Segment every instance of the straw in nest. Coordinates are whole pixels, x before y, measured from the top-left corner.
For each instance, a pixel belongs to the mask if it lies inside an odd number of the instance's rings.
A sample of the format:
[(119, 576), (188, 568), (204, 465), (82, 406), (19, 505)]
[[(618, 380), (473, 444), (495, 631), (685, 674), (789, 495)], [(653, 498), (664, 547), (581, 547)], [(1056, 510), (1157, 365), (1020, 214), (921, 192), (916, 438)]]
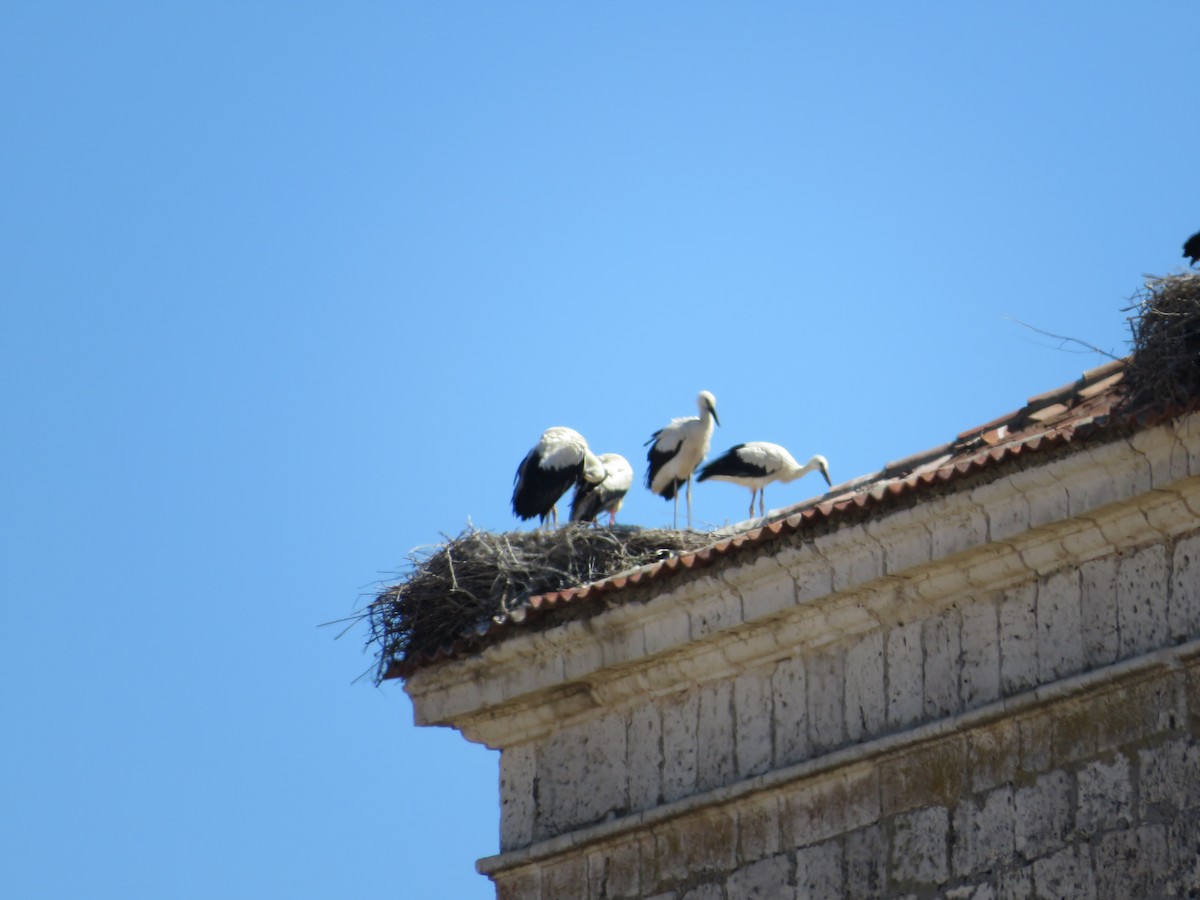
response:
[(711, 542), (711, 537), (692, 532), (621, 527), (597, 528), (572, 524), (552, 532), (535, 531), (502, 533), (470, 530), (434, 548), (409, 555), (410, 574), (402, 581), (383, 590), (369, 607), (370, 641), (377, 649), (377, 679), (382, 678), (392, 663), (429, 654), (460, 639), (481, 633), (494, 621), (522, 618), (530, 596), (580, 586), (674, 554), (697, 549)]

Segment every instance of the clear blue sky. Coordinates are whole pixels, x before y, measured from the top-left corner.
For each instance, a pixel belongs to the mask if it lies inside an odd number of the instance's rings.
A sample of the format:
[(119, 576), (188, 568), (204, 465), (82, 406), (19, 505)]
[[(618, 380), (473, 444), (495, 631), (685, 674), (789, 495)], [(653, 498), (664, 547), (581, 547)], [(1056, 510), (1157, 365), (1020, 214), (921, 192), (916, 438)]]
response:
[[(1104, 360), (1058, 349), (1007, 316), (1123, 354), (1128, 334), (1122, 309), (1144, 274), (1178, 269), (1182, 241), (1200, 226), (1194, 3), (654, 4), (12, 2), (0, 10), (0, 281), (4, 419), (2, 709), (0, 896), (33, 898), (490, 898), (472, 861), (497, 849), (497, 756), (445, 729), (416, 729), (400, 686), (372, 687), (360, 629), (340, 639), (318, 624), (347, 615), (416, 548), (474, 525), (507, 530), (513, 470), (544, 427), (569, 424), (644, 472), (644, 439), (708, 388), (720, 404), (714, 451), (751, 439), (827, 455), (837, 481), (945, 441)], [(695, 490), (696, 519), (713, 526), (743, 518), (749, 494), (736, 486), (706, 483)], [(650, 527), (670, 522), (670, 505), (636, 487), (621, 519)], [(768, 492), (771, 507), (801, 500), (819, 490), (815, 476)]]

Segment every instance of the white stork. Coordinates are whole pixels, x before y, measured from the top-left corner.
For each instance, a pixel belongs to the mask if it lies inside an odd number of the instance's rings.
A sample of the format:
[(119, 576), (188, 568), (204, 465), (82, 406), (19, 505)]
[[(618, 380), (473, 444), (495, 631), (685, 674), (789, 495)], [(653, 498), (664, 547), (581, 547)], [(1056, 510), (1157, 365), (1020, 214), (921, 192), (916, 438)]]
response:
[(802, 467), (783, 446), (769, 442), (752, 442), (736, 445), (703, 467), (698, 476), (697, 481), (712, 479), (742, 485), (752, 491), (748, 516), (753, 517), (755, 495), (759, 500), (759, 515), (765, 516), (765, 486), (775, 481), (788, 482), (795, 480), (814, 470), (820, 471), (828, 484), (832, 486), (825, 457), (816, 454)]
[(666, 426), (653, 434), (646, 445), (650, 447), (647, 456), (649, 464), (645, 484), (655, 494), (674, 501), (674, 527), (677, 527), (678, 487), (686, 482), (688, 529), (692, 529), (691, 502), (691, 476), (708, 452), (714, 423), (720, 424), (716, 411), (715, 397), (709, 391), (700, 391), (697, 400), (700, 416), (675, 418)]
[(1191, 266), (1195, 266), (1200, 260), (1200, 231), (1190, 237), (1183, 245), (1183, 256), (1190, 259)]
[(599, 483), (592, 483), (581, 477), (577, 482), (571, 505), (571, 521), (592, 522), (602, 513), (608, 512), (610, 528), (615, 522), (615, 516), (632, 484), (634, 473), (628, 461), (621, 454), (605, 453), (598, 457), (604, 469), (604, 477)]
[(552, 427), (545, 431), (537, 444), (520, 463), (514, 478), (515, 485), (512, 497), (512, 509), (520, 519), (525, 520), (538, 516), (541, 524), (545, 524), (548, 516), (557, 525), (556, 503), (577, 479), (595, 483), (604, 479), (604, 468), (600, 461), (589, 449), (586, 441), (578, 432), (566, 427)]

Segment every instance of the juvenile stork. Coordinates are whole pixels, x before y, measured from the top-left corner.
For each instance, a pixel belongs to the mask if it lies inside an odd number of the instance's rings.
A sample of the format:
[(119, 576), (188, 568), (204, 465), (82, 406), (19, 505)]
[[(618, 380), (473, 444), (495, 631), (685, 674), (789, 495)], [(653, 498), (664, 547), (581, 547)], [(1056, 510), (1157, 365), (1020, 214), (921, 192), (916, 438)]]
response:
[(571, 521), (592, 522), (602, 513), (608, 512), (610, 528), (615, 522), (615, 516), (632, 484), (634, 473), (628, 461), (618, 453), (605, 453), (597, 457), (604, 468), (604, 477), (599, 483), (592, 483), (581, 477), (577, 482), (571, 505)]
[(716, 398), (708, 391), (701, 391), (696, 399), (700, 416), (675, 418), (666, 426), (653, 434), (646, 445), (650, 447), (647, 457), (649, 463), (645, 483), (652, 492), (674, 502), (673, 524), (677, 529), (678, 487), (686, 483), (688, 530), (692, 529), (691, 502), (691, 476), (708, 452), (714, 424), (720, 425), (716, 412)]
[(604, 469), (599, 459), (590, 452), (586, 441), (578, 432), (566, 427), (553, 427), (546, 430), (535, 447), (527, 454), (518, 467), (514, 479), (515, 484), (511, 502), (513, 511), (523, 521), (537, 516), (543, 526), (549, 516), (557, 527), (557, 502), (578, 479), (595, 484), (604, 478)]
[(1190, 257), (1191, 266), (1195, 266), (1197, 262), (1200, 262), (1200, 231), (1190, 236), (1183, 246), (1183, 257)]
[(736, 445), (703, 467), (698, 476), (697, 481), (712, 479), (742, 485), (752, 491), (748, 517), (753, 517), (755, 494), (759, 500), (759, 516), (765, 516), (765, 486), (775, 481), (788, 482), (795, 480), (814, 470), (820, 471), (827, 483), (832, 486), (825, 457), (816, 454), (802, 467), (783, 446), (769, 442), (752, 442)]

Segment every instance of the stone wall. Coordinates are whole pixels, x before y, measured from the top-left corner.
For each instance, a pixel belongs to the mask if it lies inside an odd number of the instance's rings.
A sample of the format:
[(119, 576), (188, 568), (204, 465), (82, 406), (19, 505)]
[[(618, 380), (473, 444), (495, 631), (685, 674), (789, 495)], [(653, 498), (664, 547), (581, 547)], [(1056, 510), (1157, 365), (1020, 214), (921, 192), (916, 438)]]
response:
[(1189, 644), (1125, 665), (1071, 679), (1055, 687), (1052, 697), (1029, 694), (877, 743), (866, 752), (854, 748), (754, 780), (711, 801), (594, 830), (593, 841), (496, 873), (499, 898), (590, 898), (594, 900), (652, 897), (662, 900), (735, 900), (739, 898), (934, 897), (977, 898), (1033, 897), (1120, 898), (1198, 895), (1200, 886), (1200, 644)]
[(971, 482), (922, 502), (814, 535), (795, 536), (671, 582), (648, 601), (614, 606), (542, 630), (516, 633), (479, 654), (418, 672), (406, 684), (420, 722), (453, 725), (470, 738), (501, 749), (501, 854), (479, 862), (503, 898), (618, 898), (865, 897), (1140, 896), (1200, 894), (1200, 484), (1200, 421), (1194, 417)]

